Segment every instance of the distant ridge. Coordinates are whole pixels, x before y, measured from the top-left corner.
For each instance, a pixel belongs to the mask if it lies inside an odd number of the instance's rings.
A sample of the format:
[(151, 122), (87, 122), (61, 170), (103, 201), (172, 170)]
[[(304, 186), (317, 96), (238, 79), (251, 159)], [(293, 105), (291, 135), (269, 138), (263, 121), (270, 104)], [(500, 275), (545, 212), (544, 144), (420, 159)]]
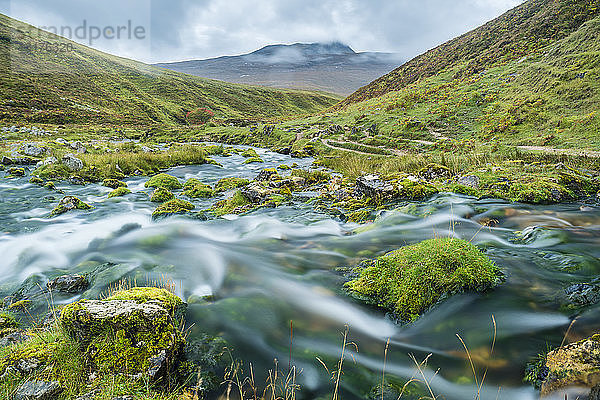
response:
[(253, 84), (272, 87), (320, 90), (347, 96), (361, 86), (397, 67), (401, 62), (395, 54), (367, 52), (357, 53), (349, 46), (340, 42), (330, 43), (302, 43), (269, 45), (247, 54), (235, 56), (226, 56), (210, 59), (156, 64), (157, 66), (202, 77), (221, 80), (236, 83)]

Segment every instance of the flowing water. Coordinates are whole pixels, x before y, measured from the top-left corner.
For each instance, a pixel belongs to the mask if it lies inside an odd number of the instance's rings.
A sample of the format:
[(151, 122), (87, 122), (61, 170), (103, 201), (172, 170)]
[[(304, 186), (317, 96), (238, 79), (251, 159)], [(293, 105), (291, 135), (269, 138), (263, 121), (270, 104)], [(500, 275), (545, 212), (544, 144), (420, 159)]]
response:
[[(120, 279), (173, 279), (179, 295), (189, 302), (188, 319), (191, 337), (221, 333), (239, 357), (252, 362), (258, 377), (272, 367), (275, 357), (285, 369), (291, 362), (303, 371), (298, 378), (305, 399), (331, 394), (334, 383), (317, 357), (333, 371), (339, 358), (345, 326), (349, 327), (348, 338), (359, 347), (348, 346), (341, 385), (344, 399), (365, 398), (365, 393), (381, 382), (384, 350), (389, 339), (385, 372), (386, 380), (422, 378), (409, 354), (421, 362), (431, 353), (424, 371), (433, 392), (453, 400), (473, 398), (478, 389), (458, 334), (470, 349), (480, 384), (485, 369), (487, 373), (481, 392), (481, 399), (535, 399), (539, 395), (521, 380), (525, 363), (548, 344), (559, 345), (573, 316), (559, 311), (565, 288), (574, 283), (591, 281), (600, 272), (600, 210), (578, 204), (535, 206), (441, 194), (427, 201), (404, 204), (394, 211), (382, 212), (374, 224), (363, 226), (341, 222), (315, 210), (305, 201), (316, 193), (297, 193), (293, 202), (275, 209), (262, 209), (245, 216), (211, 220), (176, 217), (154, 222), (150, 218), (155, 205), (149, 201), (149, 189), (144, 188), (145, 177), (126, 180), (133, 194), (123, 198), (107, 199), (108, 189), (98, 185), (76, 186), (59, 183), (58, 187), (94, 206), (93, 211), (69, 213), (49, 220), (46, 216), (62, 195), (30, 184), (27, 178), (0, 179), (0, 295), (7, 296), (26, 282), (25, 291), (63, 273), (95, 273), (90, 289), (79, 296), (58, 296), (51, 300), (58, 304), (98, 295)], [(507, 281), (493, 292), (455, 296), (410, 325), (398, 325), (383, 312), (352, 299), (343, 290), (344, 277), (339, 268), (427, 238), (451, 236), (472, 240), (503, 269)], [(224, 176), (254, 177), (263, 168), (296, 162), (306, 167), (312, 160), (300, 160), (258, 149), (266, 163), (244, 165), (242, 156), (214, 157), (224, 168), (211, 165), (178, 167), (167, 171), (183, 180), (194, 176), (211, 185)], [(599, 307), (584, 308), (568, 339), (579, 339), (600, 329)], [(489, 354), (494, 336), (493, 315), (498, 330), (493, 355)], [(198, 209), (208, 208), (212, 200), (194, 202)], [(290, 321), (294, 321), (291, 347)]]

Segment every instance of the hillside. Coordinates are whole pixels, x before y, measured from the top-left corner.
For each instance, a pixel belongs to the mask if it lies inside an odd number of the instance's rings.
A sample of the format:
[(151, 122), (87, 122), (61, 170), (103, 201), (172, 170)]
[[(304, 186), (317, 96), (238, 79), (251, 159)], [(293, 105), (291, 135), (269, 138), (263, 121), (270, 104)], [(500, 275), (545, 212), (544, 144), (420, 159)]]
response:
[(105, 123), (134, 125), (154, 123), (173, 124), (183, 123), (187, 112), (198, 107), (209, 107), (221, 118), (236, 118), (245, 117), (258, 118), (317, 112), (336, 103), (339, 99), (334, 95), (301, 91), (277, 90), (213, 81), (169, 71), (130, 60), (112, 56), (75, 43), (4, 16), (0, 16), (0, 120), (6, 122), (45, 123), (63, 124), (74, 123)]
[(357, 91), (347, 98), (339, 107), (377, 97), (453, 68), (455, 78), (467, 78), (495, 66), (503, 65), (509, 62), (537, 52), (546, 46), (567, 36), (578, 29), (582, 24), (600, 14), (600, 0), (529, 0), (486, 24), (417, 57), (391, 72)]
[(282, 45), (270, 45), (248, 54), (237, 56), (228, 56), (210, 59), (157, 64), (159, 66), (176, 71), (213, 79), (217, 79), (235, 83), (252, 84), (271, 87), (321, 90), (342, 95), (348, 95), (365, 84), (392, 70), (402, 62), (393, 54), (368, 52), (356, 53), (350, 47), (340, 43), (335, 42), (325, 44), (321, 43)]

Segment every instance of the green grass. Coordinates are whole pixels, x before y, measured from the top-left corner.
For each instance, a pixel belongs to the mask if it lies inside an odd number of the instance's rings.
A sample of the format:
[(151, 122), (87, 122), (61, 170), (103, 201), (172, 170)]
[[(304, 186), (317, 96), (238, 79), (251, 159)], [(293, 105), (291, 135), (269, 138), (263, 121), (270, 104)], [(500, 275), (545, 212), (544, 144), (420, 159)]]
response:
[[(0, 121), (42, 124), (103, 124), (139, 126), (152, 124), (175, 125), (185, 124), (186, 113), (199, 107), (207, 107), (214, 111), (217, 120), (247, 118), (255, 119), (318, 112), (340, 101), (338, 96), (315, 92), (272, 89), (226, 83), (178, 73), (106, 54), (39, 30), (3, 15), (0, 15), (0, 97)], [(53, 44), (72, 46), (72, 51), (57, 52), (31, 48), (45, 42)]]
[(430, 239), (415, 245), (403, 247), (358, 267), (359, 277), (346, 284), (352, 292), (361, 296), (365, 296), (372, 302), (393, 312), (404, 321), (413, 321), (438, 302), (451, 295), (467, 291), (480, 291), (489, 289), (499, 282), (499, 270), (490, 259), (471, 243), (463, 240), (451, 238)]

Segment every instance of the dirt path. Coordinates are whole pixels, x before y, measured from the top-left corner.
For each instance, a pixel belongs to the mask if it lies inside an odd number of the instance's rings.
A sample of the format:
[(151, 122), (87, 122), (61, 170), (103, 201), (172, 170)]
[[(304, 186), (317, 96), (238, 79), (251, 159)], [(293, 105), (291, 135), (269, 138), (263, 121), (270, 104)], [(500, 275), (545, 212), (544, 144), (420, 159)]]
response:
[[(349, 141), (339, 141), (328, 139), (320, 139), (323, 144), (328, 147), (332, 149), (338, 150), (360, 154), (374, 156), (372, 155), (381, 156), (403, 156), (409, 154), (397, 149), (384, 148), (376, 147), (362, 144), (357, 142)], [(368, 148), (370, 147), (374, 149), (382, 149), (390, 152), (393, 154), (379, 154), (360, 151), (359, 150), (349, 149), (329, 144), (334, 143), (341, 144), (345, 143), (357, 145)]]
[(518, 149), (527, 151), (536, 152), (540, 152), (546, 154), (562, 155), (579, 156), (583, 156), (593, 158), (600, 158), (600, 151), (587, 150), (583, 149), (564, 149), (556, 148), (541, 146), (517, 146)]

